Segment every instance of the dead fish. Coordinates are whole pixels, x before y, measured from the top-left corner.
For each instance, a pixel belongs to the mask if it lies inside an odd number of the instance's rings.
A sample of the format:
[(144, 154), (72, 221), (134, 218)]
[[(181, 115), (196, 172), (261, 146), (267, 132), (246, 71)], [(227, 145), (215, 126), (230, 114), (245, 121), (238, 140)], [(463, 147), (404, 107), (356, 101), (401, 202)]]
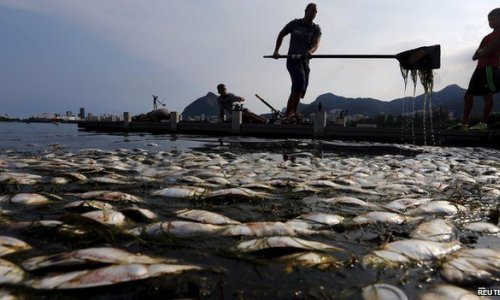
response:
[(193, 198), (198, 197), (205, 193), (207, 190), (203, 188), (197, 187), (169, 187), (171, 188), (166, 188), (159, 190), (153, 191), (152, 194), (153, 195), (161, 196), (169, 198), (178, 198), (176, 199)]
[(0, 182), (11, 182), (23, 185), (33, 185), (38, 183), (42, 181), (43, 177), (39, 175), (36, 175), (27, 173), (5, 172), (4, 173), (0, 173)]
[(109, 247), (98, 247), (96, 248), (89, 248), (51, 255), (34, 257), (23, 261), (21, 265), (26, 270), (31, 271), (44, 268), (55, 267), (80, 266), (84, 266), (91, 263), (114, 264), (130, 264), (134, 263), (143, 264), (153, 264), (166, 262), (166, 259), (155, 258), (142, 254), (134, 254), (121, 249)]
[(3, 288), (0, 288), (0, 299), (5, 300), (15, 300), (20, 299), (11, 291), (7, 290)]
[(20, 251), (31, 249), (31, 246), (25, 242), (16, 238), (11, 237), (2, 235), (1, 237), (0, 235), (0, 257), (4, 256), (8, 254)]
[(387, 284), (379, 283), (380, 284), (375, 284), (367, 286), (362, 289), (362, 295), (364, 300), (406, 300), (408, 299), (405, 293), (400, 289), (395, 286)]
[(65, 208), (69, 210), (83, 211), (90, 210), (110, 210), (114, 208), (111, 204), (104, 202), (96, 200), (78, 200), (80, 201), (75, 201), (64, 205), (64, 209)]
[(408, 211), (407, 214), (411, 215), (432, 214), (438, 215), (451, 216), (455, 215), (459, 212), (466, 211), (464, 206), (447, 201), (431, 201), (413, 209)]
[(125, 184), (129, 184), (132, 182), (129, 182), (127, 177), (118, 175), (119, 174), (114, 174), (112, 175), (102, 176), (90, 177), (89, 180), (93, 182), (107, 184), (119, 184), (123, 185)]
[(375, 211), (373, 212), (369, 212), (365, 214), (358, 216), (353, 219), (353, 222), (357, 224), (373, 224), (377, 223), (390, 224), (401, 224), (418, 220), (419, 218), (414, 218), (391, 212), (385, 212)]
[(68, 178), (69, 178), (74, 181), (86, 181), (89, 179), (86, 176), (80, 173), (74, 172), (66, 172), (68, 173), (63, 173), (62, 175)]
[(345, 218), (341, 216), (337, 215), (324, 213), (316, 212), (311, 212), (313, 213), (304, 214), (297, 217), (297, 218), (310, 221), (317, 223), (331, 226), (336, 225), (342, 222)]
[(266, 249), (275, 248), (291, 248), (320, 251), (344, 251), (344, 250), (334, 246), (319, 242), (306, 240), (294, 237), (286, 236), (274, 236), (272, 237), (268, 237), (262, 238), (241, 242), (236, 247), (238, 251), (245, 252), (253, 252)]
[(199, 223), (195, 222), (181, 221), (168, 221), (164, 222), (159, 222), (136, 228), (127, 231), (128, 233), (133, 235), (138, 236), (144, 235), (151, 238), (157, 238), (172, 237), (187, 238), (199, 236), (204, 236), (216, 234), (225, 228), (224, 226), (220, 226), (216, 225)]
[(406, 240), (402, 240), (389, 243), (384, 246), (383, 249), (384, 250), (395, 252), (404, 255), (412, 260), (419, 261), (428, 261), (441, 258), (450, 253), (459, 250), (461, 247), (460, 243), (455, 241), (446, 243), (441, 243), (437, 242), (420, 240), (414, 239), (410, 239)]
[(366, 255), (362, 259), (362, 265), (365, 267), (369, 265), (376, 267), (397, 267), (402, 264), (406, 264), (411, 262), (411, 260), (403, 254), (391, 251), (383, 250), (376, 250)]
[(369, 203), (367, 202), (354, 197), (346, 196), (341, 196), (339, 197), (335, 197), (327, 199), (322, 199), (320, 200), (331, 204), (336, 204), (347, 205), (365, 207), (373, 208), (377, 208), (379, 207), (375, 204)]
[(259, 237), (270, 236), (292, 236), (297, 235), (293, 227), (281, 222), (252, 222), (248, 223), (237, 225), (227, 227), (222, 233), (222, 235), (227, 236), (255, 236)]
[(225, 199), (229, 198), (246, 199), (265, 198), (269, 198), (270, 196), (269, 194), (262, 192), (256, 192), (252, 190), (245, 188), (232, 188), (219, 190), (211, 192), (204, 198), (208, 200), (213, 199)]
[(455, 253), (454, 255), (448, 258), (442, 266), (441, 273), (447, 281), (459, 284), (488, 283), (496, 282), (500, 281), (500, 252), (497, 250), (482, 248), (476, 248), (474, 249), (464, 249)]
[(98, 222), (103, 224), (119, 226), (124, 225), (125, 221), (125, 216), (121, 213), (116, 211), (110, 210), (104, 209), (106, 210), (96, 210), (81, 214), (81, 216)]
[(477, 296), (477, 292), (472, 292), (462, 288), (455, 286), (447, 284), (442, 284), (435, 286), (431, 289), (423, 294), (420, 299), (423, 300), (437, 300), (435, 299), (442, 300), (480, 300), (484, 298)]
[(33, 193), (21, 193), (14, 195), (10, 200), (11, 203), (21, 205), (37, 205), (46, 204), (50, 202), (48, 198), (42, 195)]
[(332, 256), (323, 253), (311, 252), (299, 252), (281, 256), (277, 260), (284, 262), (297, 266), (306, 267), (304, 268), (316, 267), (321, 270), (325, 270), (331, 268), (337, 268), (342, 266), (342, 262), (338, 259)]
[(201, 267), (194, 265), (162, 264), (155, 264), (151, 265), (143, 264), (124, 264), (120, 265), (113, 265), (96, 269), (70, 272), (57, 275), (49, 275), (43, 278), (26, 281), (26, 285), (35, 289), (77, 289), (111, 285), (119, 283), (132, 281), (155, 277), (170, 274), (179, 274), (185, 271), (194, 270), (201, 270)]
[(195, 176), (182, 176), (181, 179), (181, 181), (188, 182), (188, 183), (192, 183), (197, 184), (206, 182), (204, 180)]
[(454, 225), (450, 221), (442, 219), (436, 219), (428, 222), (422, 223), (417, 226), (410, 234), (411, 238), (438, 242), (448, 242), (456, 238), (456, 229)]
[(216, 225), (229, 225), (242, 224), (239, 222), (231, 219), (223, 215), (208, 211), (204, 210), (190, 209), (186, 209), (182, 210), (179, 210), (174, 213), (179, 217), (203, 223), (206, 223)]
[(70, 180), (64, 177), (56, 177), (52, 178), (50, 182), (53, 184), (58, 185), (64, 185), (69, 183), (70, 181)]
[(468, 230), (476, 232), (481, 233), (493, 234), (500, 233), (500, 228), (497, 226), (493, 224), (486, 222), (472, 222), (474, 223), (469, 223), (464, 225), (463, 227)]
[(402, 211), (406, 211), (409, 208), (413, 208), (429, 202), (433, 200), (432, 198), (404, 198), (400, 199), (394, 200), (382, 206), (385, 208), (388, 208), (394, 210)]
[[(23, 270), (13, 263), (9, 261), (2, 259), (0, 259), (0, 284), (16, 284), (21, 283), (25, 275)], [(0, 293), (0, 299), (4, 299), (1, 295)]]
[(144, 200), (140, 197), (122, 192), (114, 191), (90, 191), (92, 192), (87, 192), (80, 194), (78, 194), (81, 199), (97, 199), (109, 201), (122, 201), (141, 202)]

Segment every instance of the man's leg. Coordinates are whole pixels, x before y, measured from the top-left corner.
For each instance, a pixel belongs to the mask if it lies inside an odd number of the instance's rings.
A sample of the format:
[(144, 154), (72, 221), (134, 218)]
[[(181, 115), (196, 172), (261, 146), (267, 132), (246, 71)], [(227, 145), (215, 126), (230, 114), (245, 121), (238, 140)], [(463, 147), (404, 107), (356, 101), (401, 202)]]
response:
[(491, 94), (485, 94), (487, 95), (483, 95), (484, 101), (485, 101), (484, 106), (483, 116), (482, 121), (483, 123), (487, 123), (493, 107), (493, 95)]
[(287, 107), (285, 113), (285, 117), (296, 114), (297, 112), (298, 104), (300, 101), (302, 94), (302, 92), (300, 91), (292, 91), (288, 100)]
[(464, 109), (463, 120), (462, 124), (465, 125), (467, 125), (469, 121), (470, 114), (472, 110), (473, 106), (473, 95), (466, 93), (464, 97)]

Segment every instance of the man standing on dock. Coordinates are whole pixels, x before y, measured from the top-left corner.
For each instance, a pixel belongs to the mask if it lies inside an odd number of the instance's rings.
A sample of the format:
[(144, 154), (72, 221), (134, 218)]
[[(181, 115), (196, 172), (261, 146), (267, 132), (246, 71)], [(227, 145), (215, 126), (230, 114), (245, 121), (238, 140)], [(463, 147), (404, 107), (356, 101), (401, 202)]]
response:
[(321, 36), (321, 30), (318, 24), (312, 23), (317, 13), (317, 5), (313, 3), (309, 3), (306, 8), (304, 17), (300, 19), (295, 19), (288, 23), (280, 32), (277, 38), (273, 56), (276, 60), (279, 55), (279, 50), (281, 46), (283, 39), (286, 35), (291, 34), (287, 62), (287, 69), (290, 74), (292, 82), (291, 93), (288, 100), (285, 115), (287, 119), (297, 118), (297, 110), (300, 99), (304, 97), (307, 89), (309, 77), (309, 61), (310, 57), (318, 48)]

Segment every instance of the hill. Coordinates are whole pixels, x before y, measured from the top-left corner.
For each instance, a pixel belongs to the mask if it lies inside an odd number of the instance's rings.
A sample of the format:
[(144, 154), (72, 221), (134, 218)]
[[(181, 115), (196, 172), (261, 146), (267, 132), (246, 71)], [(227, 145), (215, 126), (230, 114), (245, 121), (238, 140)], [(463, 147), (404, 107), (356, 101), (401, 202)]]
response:
[(204, 113), (207, 116), (219, 116), (219, 107), (217, 103), (217, 95), (211, 92), (210, 92), (205, 96), (197, 99), (187, 106), (182, 113), (183, 118), (199, 116)]

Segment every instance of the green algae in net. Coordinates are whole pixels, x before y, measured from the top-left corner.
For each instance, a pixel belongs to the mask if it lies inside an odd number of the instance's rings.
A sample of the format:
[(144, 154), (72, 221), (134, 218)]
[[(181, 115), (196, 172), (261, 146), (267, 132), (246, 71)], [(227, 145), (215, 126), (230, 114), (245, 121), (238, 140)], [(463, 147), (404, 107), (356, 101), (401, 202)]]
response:
[(434, 74), (432, 69), (420, 69), (416, 70), (412, 69), (413, 70), (406, 69), (400, 66), (401, 72), (404, 82), (405, 86), (405, 91), (406, 89), (409, 76), (413, 82), (414, 88), (414, 95), (415, 97), (416, 86), (419, 78), (424, 90), (425, 94), (432, 93), (434, 80)]

